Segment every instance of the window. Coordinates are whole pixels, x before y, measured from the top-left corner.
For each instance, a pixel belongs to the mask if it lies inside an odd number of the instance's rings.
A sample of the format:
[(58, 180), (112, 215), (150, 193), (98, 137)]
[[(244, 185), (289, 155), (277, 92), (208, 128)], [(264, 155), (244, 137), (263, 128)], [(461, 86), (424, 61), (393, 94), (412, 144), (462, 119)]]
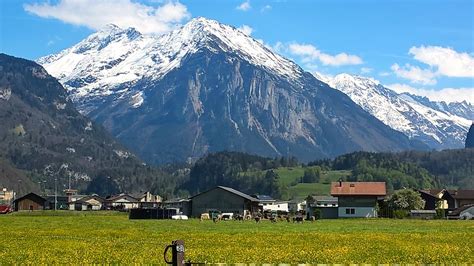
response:
[(353, 208), (346, 208), (345, 211), (345, 213), (349, 215), (350, 213), (350, 215), (354, 215), (355, 213), (355, 209)]

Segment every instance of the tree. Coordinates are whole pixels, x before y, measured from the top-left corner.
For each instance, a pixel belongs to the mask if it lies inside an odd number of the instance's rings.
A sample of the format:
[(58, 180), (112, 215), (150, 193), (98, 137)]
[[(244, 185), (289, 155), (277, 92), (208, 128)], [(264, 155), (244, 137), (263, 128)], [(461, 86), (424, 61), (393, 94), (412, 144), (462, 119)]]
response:
[(402, 189), (394, 192), (388, 201), (390, 207), (397, 210), (416, 210), (423, 209), (425, 204), (425, 202), (421, 197), (419, 193), (411, 189)]
[(465, 145), (465, 148), (474, 148), (474, 124), (472, 124), (467, 134)]
[(321, 168), (318, 166), (314, 167), (309, 167), (305, 169), (304, 174), (302, 180), (303, 183), (317, 183), (320, 181), (321, 175)]
[(120, 190), (115, 180), (114, 180), (109, 176), (105, 173), (101, 173), (89, 183), (87, 189), (87, 193), (95, 193), (102, 196), (107, 196), (116, 194), (120, 192)]

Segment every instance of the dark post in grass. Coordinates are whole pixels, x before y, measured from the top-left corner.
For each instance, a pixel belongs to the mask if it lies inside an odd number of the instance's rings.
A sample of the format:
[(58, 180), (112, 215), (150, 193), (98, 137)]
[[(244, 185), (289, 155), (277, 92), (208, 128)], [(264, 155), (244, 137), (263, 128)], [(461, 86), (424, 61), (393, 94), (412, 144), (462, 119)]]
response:
[[(176, 240), (171, 242), (173, 243), (165, 248), (164, 255), (164, 259), (166, 263), (175, 266), (181, 266), (190, 265), (185, 262), (185, 252), (184, 241), (182, 240)], [(171, 247), (172, 251), (172, 260), (168, 261), (166, 256), (168, 251)]]

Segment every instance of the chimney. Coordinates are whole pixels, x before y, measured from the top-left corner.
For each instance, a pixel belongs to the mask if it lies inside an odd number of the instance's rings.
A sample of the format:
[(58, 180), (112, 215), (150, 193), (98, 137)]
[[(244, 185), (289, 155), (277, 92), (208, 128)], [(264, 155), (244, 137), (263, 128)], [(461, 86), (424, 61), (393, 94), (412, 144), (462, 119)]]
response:
[(342, 178), (340, 178), (339, 181), (339, 187), (342, 187)]

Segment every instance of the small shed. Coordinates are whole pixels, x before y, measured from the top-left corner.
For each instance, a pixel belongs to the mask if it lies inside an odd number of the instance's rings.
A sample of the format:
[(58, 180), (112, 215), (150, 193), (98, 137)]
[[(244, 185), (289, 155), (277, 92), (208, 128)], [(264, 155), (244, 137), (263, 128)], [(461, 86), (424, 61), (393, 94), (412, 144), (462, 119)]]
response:
[(434, 219), (436, 216), (437, 215), (436, 210), (410, 210), (410, 218), (419, 219)]
[(13, 203), (15, 212), (16, 211), (28, 210), (31, 211), (40, 210), (44, 210), (46, 207), (47, 200), (44, 198), (34, 193), (30, 193), (16, 199)]

